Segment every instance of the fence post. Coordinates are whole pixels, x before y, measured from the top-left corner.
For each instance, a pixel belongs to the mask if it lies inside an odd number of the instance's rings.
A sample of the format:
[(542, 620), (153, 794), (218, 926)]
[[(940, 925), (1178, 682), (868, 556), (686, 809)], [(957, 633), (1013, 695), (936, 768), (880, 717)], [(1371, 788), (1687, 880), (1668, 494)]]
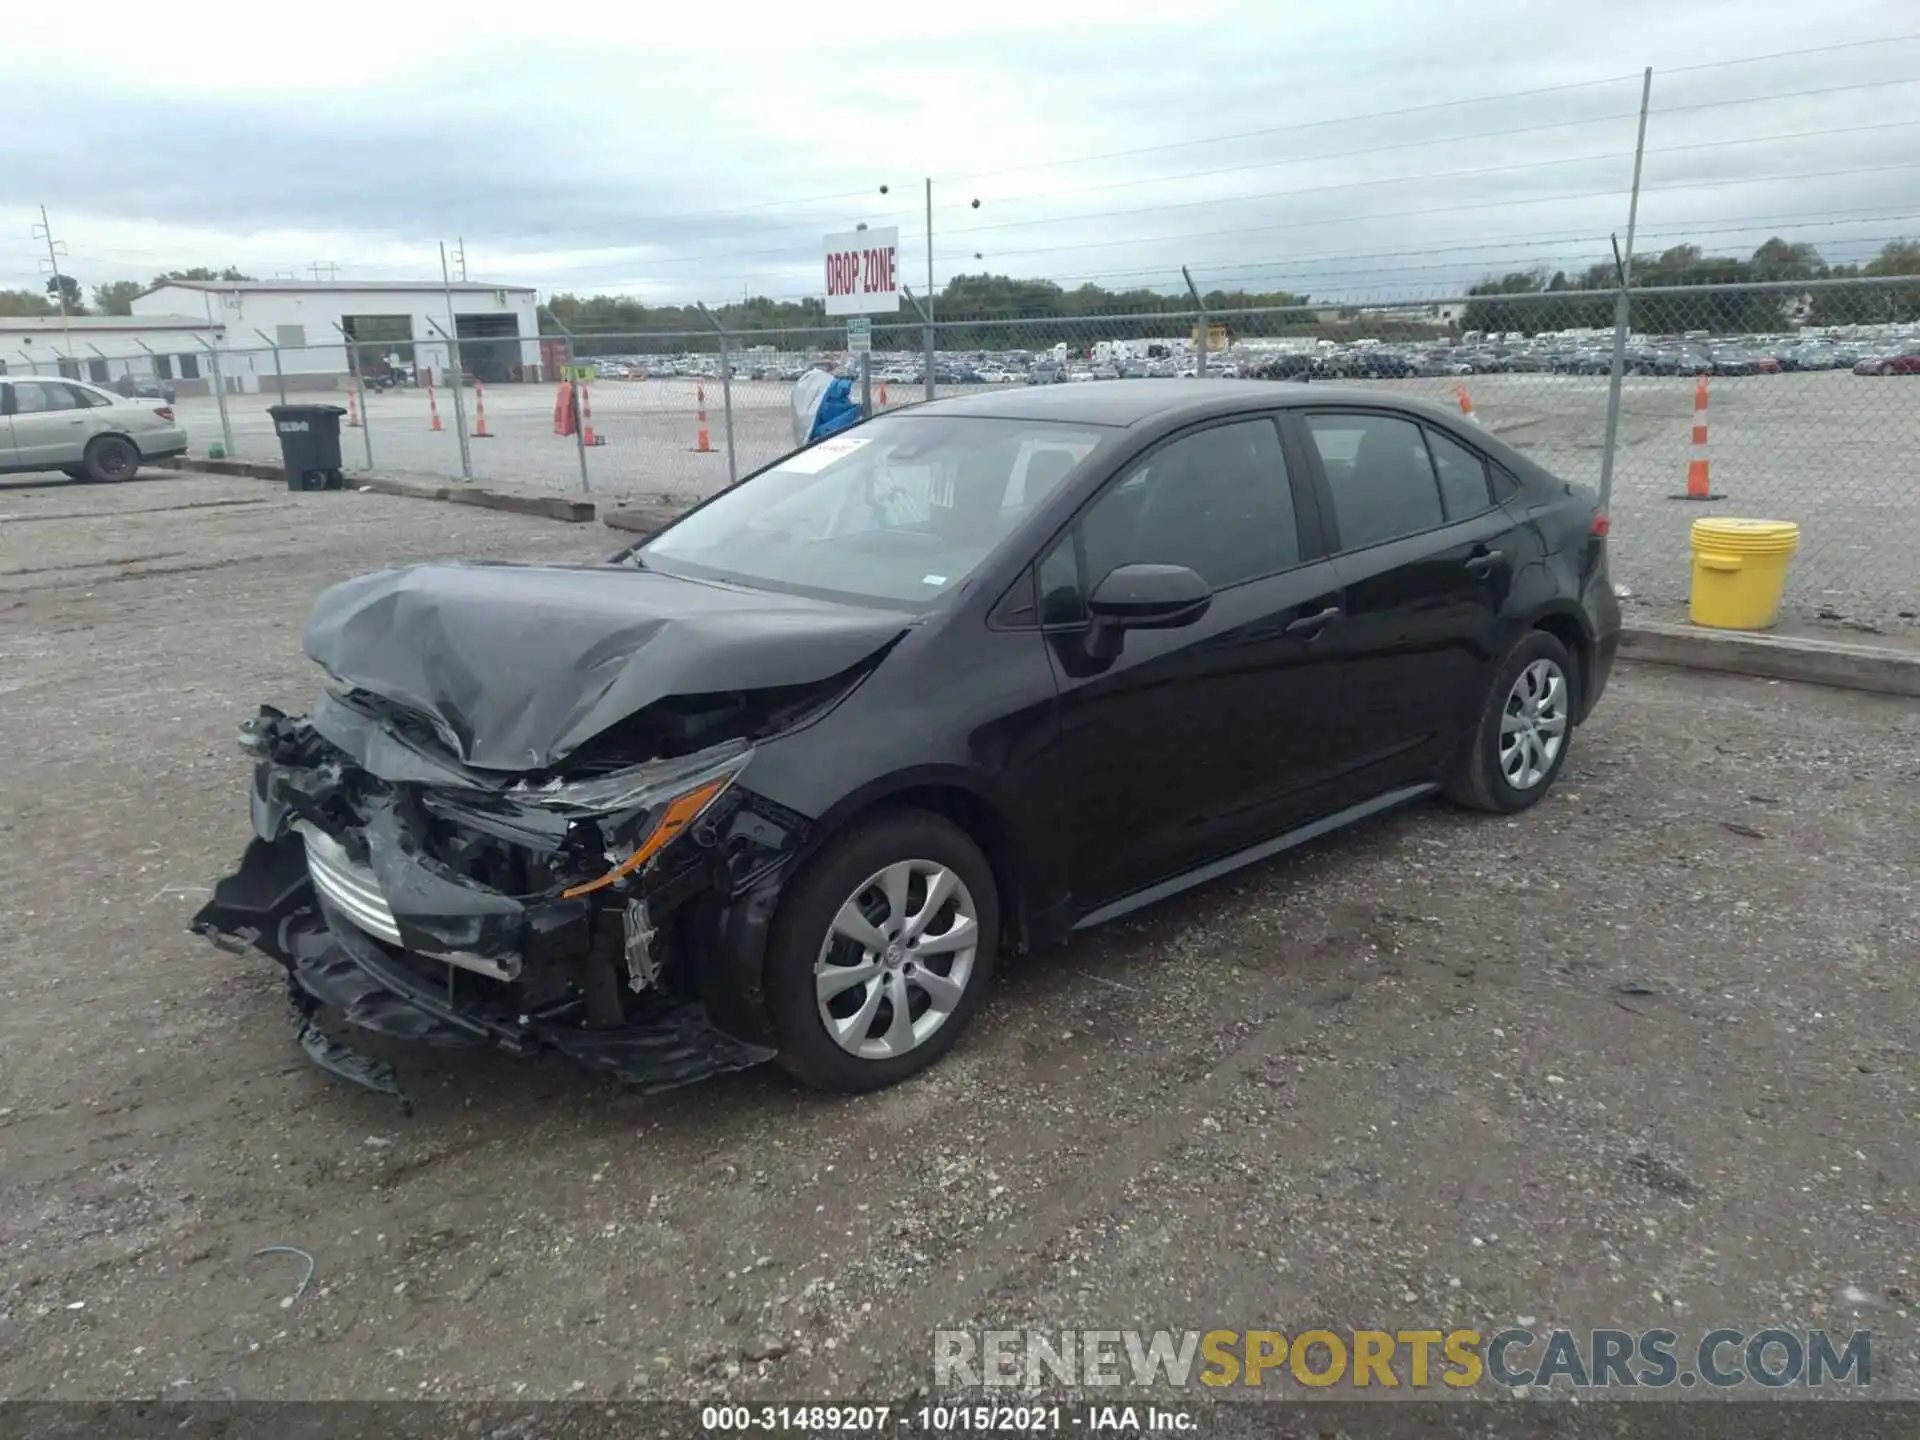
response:
[(729, 489), (737, 482), (737, 464), (731, 396), (731, 366), (726, 332), (723, 324), (701, 303), (698, 307), (701, 314), (715, 330), (718, 338), (719, 359), (723, 394), (723, 408), (729, 483)]
[(275, 365), (276, 383), (280, 406), (288, 404), (279, 343), (267, 336), (256, 327), (256, 333), (271, 347)]
[(234, 443), (218, 349), (215, 345), (203, 338), (201, 342), (208, 351), (213, 382), (222, 429), (223, 453), (230, 458), (233, 454)]
[(460, 361), (457, 340), (428, 315), (425, 320), (448, 342), (456, 424), (458, 435), (463, 481), (471, 482), (473, 478), (462, 396), (463, 382), (463, 368)]
[(1198, 315), (1197, 328), (1198, 342), (1196, 346), (1196, 378), (1205, 378), (1207, 373), (1207, 354), (1210, 332), (1205, 306), (1187, 267), (1183, 265), (1181, 271)]
[(332, 324), (341, 335), (345, 344), (349, 374), (356, 395), (363, 437), (366, 465), (369, 472), (373, 467), (373, 458), (371, 446), (371, 421), (363, 375), (364, 357), (360, 353), (360, 342), (356, 342), (342, 324), (337, 321)]
[(157, 358), (157, 353), (143, 341), (137, 337), (132, 337), (134, 342), (149, 358), (149, 367), (157, 389), (162, 381), (156, 362)]
[(580, 384), (573, 372), (573, 367), (570, 361), (566, 383), (569, 388), (570, 404), (583, 492), (591, 492), (591, 487), (585, 438), (585, 426), (581, 400)]
[(1624, 372), (1624, 354), (1630, 323), (1630, 284), (1638, 205), (1653, 70), (1648, 66), (1643, 73), (1643, 86), (1630, 195), (1626, 250), (1623, 257), (1616, 248), (1616, 271), (1619, 287), (1615, 308), (1615, 333), (1609, 372), (1609, 389), (1601, 458), (1599, 502), (1602, 514), (1610, 514), (1610, 508)]
[(548, 318), (563, 338), (563, 381), (568, 386), (575, 426), (577, 455), (583, 492), (591, 493), (591, 485), (581, 412), (578, 383), (573, 379), (571, 371), (576, 361), (573, 333), (548, 310)]

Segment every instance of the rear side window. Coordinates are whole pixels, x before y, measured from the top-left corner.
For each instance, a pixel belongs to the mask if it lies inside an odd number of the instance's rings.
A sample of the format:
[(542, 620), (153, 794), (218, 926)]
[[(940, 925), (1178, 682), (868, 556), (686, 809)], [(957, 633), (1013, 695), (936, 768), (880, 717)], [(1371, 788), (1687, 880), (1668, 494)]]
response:
[(1438, 478), (1445, 517), (1450, 523), (1484, 513), (1492, 504), (1486, 464), (1479, 456), (1437, 431), (1429, 429), (1426, 433), (1431, 455)]
[(84, 402), (78, 398), (83, 392), (62, 382), (46, 380), (16, 380), (13, 385), (15, 414), (24, 415), (85, 408)]
[(1379, 414), (1309, 414), (1306, 422), (1327, 477), (1343, 551), (1352, 551), (1438, 528), (1446, 522), (1437, 478), (1420, 425)]

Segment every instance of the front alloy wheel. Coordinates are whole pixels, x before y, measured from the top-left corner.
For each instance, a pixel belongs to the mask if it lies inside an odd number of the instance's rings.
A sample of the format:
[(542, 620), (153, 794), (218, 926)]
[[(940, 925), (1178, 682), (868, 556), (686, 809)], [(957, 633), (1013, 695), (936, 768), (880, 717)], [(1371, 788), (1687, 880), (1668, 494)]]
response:
[(965, 994), (972, 972), (980, 929), (973, 895), (954, 871), (927, 859), (897, 861), (869, 876), (840, 906), (814, 967), (821, 1020), (839, 1047), (866, 1060), (903, 1056), (927, 1040), (950, 1018)]
[(773, 922), (765, 971), (765, 1000), (777, 1039), (779, 1064), (810, 1085), (842, 1092), (865, 1092), (893, 1084), (934, 1063), (952, 1046), (978, 1006), (991, 976), (1001, 927), (994, 871), (968, 833), (944, 816), (903, 807), (875, 811), (832, 836), (787, 886)]

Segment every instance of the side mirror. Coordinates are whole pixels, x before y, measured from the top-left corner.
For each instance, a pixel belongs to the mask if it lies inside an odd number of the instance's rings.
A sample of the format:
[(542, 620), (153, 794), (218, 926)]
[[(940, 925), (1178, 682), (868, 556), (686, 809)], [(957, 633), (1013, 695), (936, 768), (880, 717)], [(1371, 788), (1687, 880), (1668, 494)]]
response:
[(1211, 602), (1211, 588), (1197, 572), (1185, 566), (1160, 564), (1132, 564), (1115, 567), (1095, 588), (1087, 601), (1093, 624), (1086, 640), (1091, 656), (1110, 658), (1118, 654), (1124, 631), (1131, 629), (1168, 629), (1190, 625), (1203, 616)]

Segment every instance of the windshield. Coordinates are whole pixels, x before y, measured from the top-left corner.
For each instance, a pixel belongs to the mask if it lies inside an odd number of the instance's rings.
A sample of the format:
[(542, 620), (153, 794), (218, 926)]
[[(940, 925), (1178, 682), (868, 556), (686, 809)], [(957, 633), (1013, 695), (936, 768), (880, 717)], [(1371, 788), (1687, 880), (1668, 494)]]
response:
[(716, 499), (640, 549), (640, 563), (671, 573), (920, 611), (953, 592), (1092, 451), (1103, 435), (1097, 427), (983, 417), (887, 415), (797, 452)]

